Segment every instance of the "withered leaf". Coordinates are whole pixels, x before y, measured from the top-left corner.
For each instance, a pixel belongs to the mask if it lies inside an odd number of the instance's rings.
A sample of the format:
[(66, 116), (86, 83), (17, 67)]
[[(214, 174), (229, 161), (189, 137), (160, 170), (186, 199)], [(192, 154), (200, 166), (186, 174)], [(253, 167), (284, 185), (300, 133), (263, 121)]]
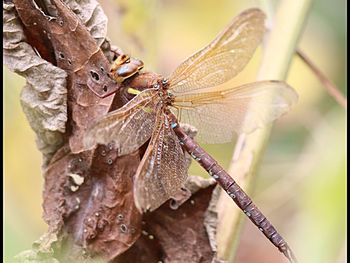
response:
[[(211, 262), (215, 260), (215, 251), (211, 235), (207, 231), (206, 220), (208, 207), (214, 187), (213, 182), (207, 181), (196, 186), (188, 184), (186, 194), (177, 196), (175, 210), (170, 207), (175, 202), (170, 200), (155, 211), (143, 217), (136, 209), (133, 198), (133, 177), (139, 163), (143, 149), (127, 156), (118, 157), (113, 145), (99, 146), (91, 151), (83, 151), (82, 138), (91, 121), (122, 105), (130, 99), (124, 89), (116, 96), (100, 98), (130, 85), (140, 91), (155, 79), (156, 73), (143, 73), (132, 79), (126, 81), (122, 87), (108, 77), (109, 63), (99, 46), (103, 42), (107, 47), (106, 55), (109, 51), (108, 41), (104, 41), (105, 20), (100, 20), (101, 24), (95, 25), (95, 19), (100, 10), (94, 1), (81, 1), (88, 11), (86, 16), (80, 16), (92, 33), (98, 38), (96, 42), (74, 12), (80, 13), (78, 5), (72, 1), (68, 1), (71, 10), (60, 0), (38, 1), (45, 6), (39, 7), (34, 0), (14, 0), (15, 6), (26, 33), (26, 40), (21, 34), (21, 42), (28, 41), (37, 51), (39, 55), (56, 65), (55, 69), (64, 70), (67, 74), (63, 87), (67, 86), (68, 122), (66, 129), (60, 130), (66, 134), (59, 143), (63, 146), (52, 158), (45, 172), (44, 199), (44, 218), (50, 227), (45, 239), (37, 242), (37, 247), (26, 255), (25, 260), (41, 255), (47, 255), (42, 259), (64, 262), (87, 262), (91, 259), (101, 258), (106, 261), (123, 262), (149, 262), (154, 259), (169, 262)], [(190, 176), (189, 183), (194, 178)]]
[(25, 38), (22, 27), (21, 22), (16, 15), (14, 5), (3, 3), (3, 51), (4, 61), (9, 69), (26, 78), (26, 84), (21, 93), (21, 102), (22, 106), (30, 125), (37, 135), (37, 144), (44, 157), (44, 165), (48, 162), (57, 149), (63, 144), (63, 134), (65, 131), (65, 126), (67, 119), (67, 100), (66, 81), (67, 73), (63, 70), (54, 66), (50, 63), (38, 56), (30, 45), (25, 42)]
[(192, 196), (177, 209), (171, 209), (171, 199), (153, 212), (145, 215), (142, 224), (142, 232), (141, 236), (132, 247), (113, 261), (114, 263), (149, 262), (179, 263), (188, 262), (194, 263), (199, 262), (213, 262), (215, 259), (215, 251), (212, 250), (206, 228), (204, 223), (207, 209), (211, 200), (211, 196), (212, 192), (215, 187), (215, 182), (212, 180), (206, 180), (200, 177), (190, 176), (186, 184), (186, 188), (192, 192)]
[(68, 73), (67, 83), (68, 95), (68, 115), (68, 126), (67, 135), (72, 152), (77, 153), (83, 150), (82, 143), (82, 137), (85, 130), (89, 127), (91, 120), (106, 113), (109, 109), (114, 96), (107, 97), (103, 99), (96, 96), (97, 93), (100, 97), (113, 93), (121, 87), (108, 76), (109, 66), (109, 62), (103, 54), (96, 42), (91, 36), (89, 32), (76, 15), (64, 4), (58, 0), (52, 0), (47, 14), (35, 5), (33, 1), (27, 0), (24, 1), (14, 0), (15, 6), (19, 16), (24, 26), (28, 32), (39, 31), (49, 39), (53, 48), (57, 65)]
[[(52, 232), (65, 233), (68, 238), (61, 243), (72, 242), (86, 250), (89, 255), (101, 257), (106, 260), (110, 260), (130, 247), (140, 235), (141, 229), (141, 215), (137, 210), (134, 204), (132, 189), (133, 176), (140, 160), (138, 152), (127, 156), (117, 157), (113, 145), (98, 147), (94, 152), (90, 151), (78, 154), (66, 153), (57, 153), (61, 156), (51, 163), (45, 173), (44, 198), (44, 218)], [(73, 251), (64, 251), (60, 257), (69, 257)]]
[[(114, 96), (104, 99), (99, 98), (91, 91), (95, 88), (118, 87), (107, 75), (109, 63), (85, 28), (71, 11), (59, 1), (51, 1), (51, 5), (46, 8), (39, 9), (32, 1), (15, 1), (16, 7), (23, 24), (29, 33), (36, 30), (46, 35), (52, 44), (58, 66), (64, 69), (68, 74), (69, 124), (65, 136), (69, 138), (70, 148), (67, 144), (56, 153), (45, 172), (44, 201), (44, 218), (50, 227), (48, 232), (57, 235), (59, 239), (47, 239), (40, 241), (35, 251), (49, 255), (54, 247), (55, 257), (62, 259), (68, 259), (82, 252), (81, 248), (85, 248), (89, 254), (96, 254), (108, 260), (131, 246), (140, 233), (141, 216), (134, 206), (132, 194), (132, 177), (137, 167), (140, 158), (138, 153), (118, 159), (114, 149), (104, 149), (101, 153), (99, 148), (94, 152), (80, 152), (79, 144), (84, 131), (88, 126), (93, 118), (105, 114), (110, 108)], [(40, 35), (32, 34), (34, 42)], [(64, 251), (72, 244), (72, 251)], [(115, 103), (115, 107), (121, 106), (119, 101)], [(33, 74), (38, 78), (42, 76)]]
[(97, 45), (100, 47), (105, 40), (107, 33), (107, 22), (108, 20), (101, 7), (98, 1), (92, 0), (83, 0), (77, 1), (73, 0), (69, 0), (64, 2), (79, 18), (79, 19), (85, 26), (89, 32), (91, 36), (95, 39)]

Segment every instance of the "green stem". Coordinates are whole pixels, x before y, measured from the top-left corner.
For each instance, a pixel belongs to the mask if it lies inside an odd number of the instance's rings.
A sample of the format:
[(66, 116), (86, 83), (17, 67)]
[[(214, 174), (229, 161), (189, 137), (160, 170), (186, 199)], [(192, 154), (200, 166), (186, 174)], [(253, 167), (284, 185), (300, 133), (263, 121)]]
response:
[[(310, 9), (312, 0), (284, 0), (278, 5), (272, 25), (267, 34), (267, 38), (263, 47), (263, 58), (257, 80), (285, 80), (288, 72), (288, 70), (300, 36), (303, 30), (308, 13)], [(240, 186), (249, 193), (253, 185), (255, 171), (264, 152), (265, 146), (269, 138), (271, 126), (268, 126), (263, 129), (260, 129), (253, 133), (245, 136), (241, 135), (235, 148), (235, 152), (228, 171), (237, 181)], [(218, 258), (233, 262), (238, 241), (240, 228), (239, 227), (243, 213), (234, 206), (231, 199), (222, 192), (218, 204), (219, 222), (217, 232)], [(271, 17), (267, 18), (272, 21)], [(244, 147), (239, 147), (244, 144)]]

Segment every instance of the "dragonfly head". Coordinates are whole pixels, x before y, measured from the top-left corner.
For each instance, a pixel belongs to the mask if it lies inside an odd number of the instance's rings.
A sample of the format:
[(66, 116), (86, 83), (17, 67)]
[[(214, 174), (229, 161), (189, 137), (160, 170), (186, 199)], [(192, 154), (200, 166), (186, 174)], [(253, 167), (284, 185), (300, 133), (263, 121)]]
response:
[(131, 57), (127, 55), (123, 54), (120, 54), (116, 59), (111, 66), (110, 71), (112, 78), (118, 83), (122, 83), (125, 79), (129, 78), (137, 73), (142, 69), (144, 65), (142, 61)]

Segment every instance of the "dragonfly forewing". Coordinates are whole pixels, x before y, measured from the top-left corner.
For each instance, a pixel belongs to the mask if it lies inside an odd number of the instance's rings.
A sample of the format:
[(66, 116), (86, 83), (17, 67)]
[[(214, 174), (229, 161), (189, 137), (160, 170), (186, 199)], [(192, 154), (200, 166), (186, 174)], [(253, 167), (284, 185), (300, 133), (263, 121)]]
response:
[(226, 29), (220, 34), (207, 46), (184, 61), (173, 73), (169, 79), (170, 86), (169, 89), (176, 95), (196, 91), (202, 89), (219, 85), (231, 79), (239, 73), (246, 65), (253, 55), (255, 50), (261, 41), (265, 30), (264, 23), (265, 15), (260, 9), (249, 9), (236, 17)]
[(261, 81), (243, 85), (229, 89), (179, 96), (175, 98), (174, 106), (179, 110), (181, 122), (190, 123), (198, 129), (197, 140), (206, 143), (223, 143), (231, 141), (233, 134), (249, 133), (271, 122), (279, 117), (290, 109), (292, 105), (296, 103), (298, 97), (295, 91), (289, 85), (284, 82), (276, 81)]
[(140, 211), (153, 211), (171, 197), (175, 195), (183, 185), (187, 177), (185, 156), (178, 139), (172, 128), (164, 112), (160, 112), (157, 118), (155, 129), (146, 152), (139, 166), (135, 176), (134, 193), (135, 204)]
[(150, 138), (152, 134), (157, 113), (161, 108), (159, 96), (156, 96), (157, 92), (153, 88), (142, 92), (137, 96), (121, 108), (115, 111), (109, 113), (94, 123), (87, 132), (84, 139), (84, 144), (86, 149), (90, 149), (97, 144), (107, 144), (112, 142), (117, 150), (119, 155), (124, 155), (132, 152), (136, 150), (146, 142)]

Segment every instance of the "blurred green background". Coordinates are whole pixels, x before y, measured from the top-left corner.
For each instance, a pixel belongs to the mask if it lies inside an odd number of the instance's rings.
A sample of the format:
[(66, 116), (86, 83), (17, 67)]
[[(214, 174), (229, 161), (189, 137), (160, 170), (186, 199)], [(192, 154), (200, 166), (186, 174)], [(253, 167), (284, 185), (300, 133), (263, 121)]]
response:
[[(345, 263), (345, 227), (346, 183), (345, 112), (326, 92), (324, 88), (312, 73), (299, 58), (295, 57), (292, 63), (287, 82), (297, 90), (300, 100), (291, 112), (276, 122), (270, 141), (260, 167), (253, 195), (255, 202), (280, 231), (294, 250), (300, 262), (315, 263)], [(259, 1), (212, 0), (208, 1), (192, 0), (130, 0), (111, 1), (100, 1), (109, 20), (108, 35), (114, 44), (133, 56), (143, 59), (148, 70), (153, 70), (167, 76), (184, 59), (210, 42), (232, 18), (245, 8), (262, 6)], [(19, 95), (25, 80), (4, 67), (3, 71), (4, 97), (4, 196), (5, 204), (4, 237), (5, 251), (4, 262), (14, 262), (13, 256), (23, 250), (30, 248), (33, 241), (46, 231), (46, 226), (41, 218), (41, 197), (43, 181), (41, 170), (41, 155), (36, 148), (34, 133), (30, 128), (20, 106)], [(345, 58), (346, 53), (345, 0), (331, 1), (319, 0), (314, 2), (305, 30), (298, 45), (339, 88), (344, 95), (346, 91)], [(286, 262), (283, 258), (249, 222), (244, 227), (237, 255), (236, 262)], [(205, 148), (227, 168), (230, 161), (234, 143), (222, 145), (206, 145)], [(247, 67), (232, 83), (235, 84), (254, 81), (259, 64), (260, 52), (257, 53)], [(189, 173), (207, 176), (198, 165), (193, 164)]]

